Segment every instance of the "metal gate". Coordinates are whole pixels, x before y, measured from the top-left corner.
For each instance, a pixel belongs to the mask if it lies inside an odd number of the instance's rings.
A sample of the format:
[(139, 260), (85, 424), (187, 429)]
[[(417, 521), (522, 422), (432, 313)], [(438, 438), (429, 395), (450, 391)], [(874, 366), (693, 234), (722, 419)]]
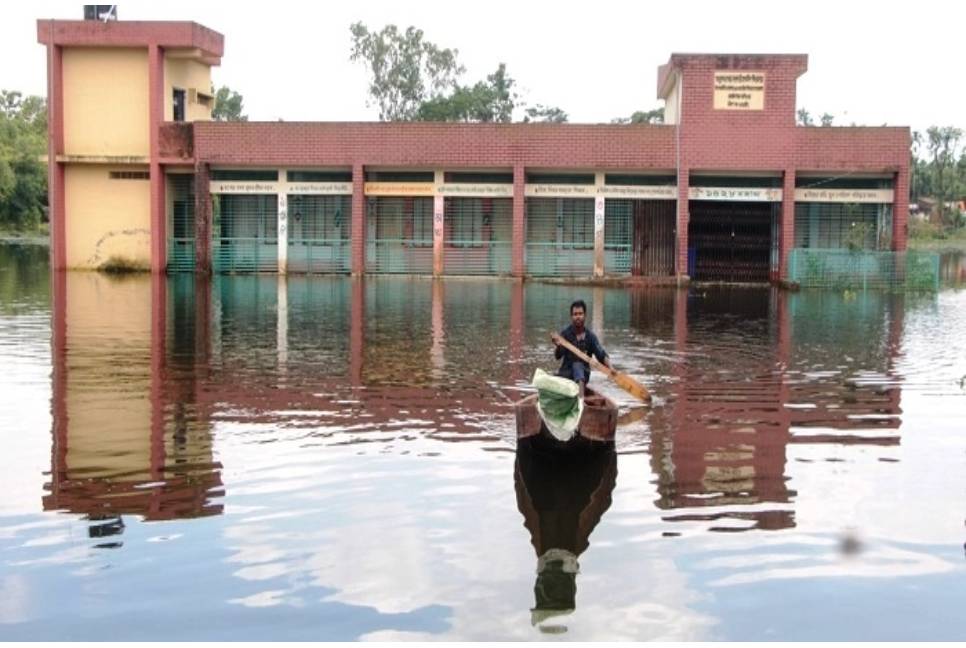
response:
[(167, 268), (168, 272), (195, 272), (195, 261), (194, 176), (190, 174), (173, 174), (168, 176), (168, 189), (171, 195), (168, 231), (170, 235), (168, 241)]
[(366, 270), (373, 273), (431, 274), (433, 270), (433, 197), (406, 198), (398, 197), (367, 198)]
[(676, 203), (672, 201), (634, 201), (634, 222), (632, 274), (640, 276), (670, 276), (674, 274), (676, 246)]
[(246, 195), (220, 194), (214, 198), (212, 237), (212, 265), (215, 272), (277, 272), (278, 251), (277, 246), (277, 196), (273, 194)]
[(636, 201), (628, 200), (614, 200), (608, 199), (605, 203), (604, 244), (604, 270), (606, 274), (627, 274), (631, 273), (634, 223), (634, 205)]
[(892, 234), (892, 205), (872, 203), (811, 203), (801, 202), (795, 205), (795, 248), (888, 250), (891, 246)]
[(507, 274), (511, 273), (512, 219), (512, 198), (445, 198), (444, 257), (443, 270), (445, 274), (465, 275), (486, 275)]
[(588, 276), (593, 274), (594, 250), (594, 199), (546, 198), (528, 198), (526, 202), (526, 268), (528, 274), (540, 276)]
[(288, 271), (293, 272), (316, 273), (343, 273), (351, 271), (351, 196), (309, 195), (290, 195), (288, 199), (289, 228), (288, 251)]
[(777, 257), (777, 237), (775, 233), (782, 203), (753, 202), (690, 201), (689, 206), (690, 213), (689, 232), (689, 274), (694, 280), (737, 282), (765, 282), (769, 280), (771, 269)]

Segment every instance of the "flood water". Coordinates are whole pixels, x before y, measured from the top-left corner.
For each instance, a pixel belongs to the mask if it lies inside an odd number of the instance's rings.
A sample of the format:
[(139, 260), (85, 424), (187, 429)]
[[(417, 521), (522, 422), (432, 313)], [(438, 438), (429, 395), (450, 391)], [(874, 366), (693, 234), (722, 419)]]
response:
[[(771, 289), (605, 289), (503, 281), (244, 276), (159, 279), (48, 272), (47, 249), (0, 246), (0, 639), (85, 640), (621, 639), (660, 640), (961, 640), (966, 638), (966, 505), (966, 295), (955, 259), (939, 294), (894, 296), (877, 293), (783, 292)], [(591, 382), (622, 406), (616, 453), (565, 461), (517, 452), (512, 402), (525, 394), (535, 368), (554, 369), (549, 332), (567, 323), (567, 305), (576, 297), (588, 301), (588, 320), (618, 367), (643, 380), (655, 396), (652, 408), (642, 408), (596, 373)]]

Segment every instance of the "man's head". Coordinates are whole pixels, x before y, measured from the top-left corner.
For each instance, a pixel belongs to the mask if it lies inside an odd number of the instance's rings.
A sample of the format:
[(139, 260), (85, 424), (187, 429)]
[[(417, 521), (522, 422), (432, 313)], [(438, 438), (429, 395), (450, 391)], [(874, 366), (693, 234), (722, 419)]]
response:
[(582, 300), (575, 300), (570, 307), (570, 312), (573, 325), (578, 331), (584, 328), (586, 309), (586, 303)]

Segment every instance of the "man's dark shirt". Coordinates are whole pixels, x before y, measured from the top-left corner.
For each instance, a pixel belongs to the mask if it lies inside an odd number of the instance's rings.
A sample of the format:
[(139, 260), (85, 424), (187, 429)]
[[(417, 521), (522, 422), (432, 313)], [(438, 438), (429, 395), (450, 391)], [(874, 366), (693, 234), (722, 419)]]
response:
[[(561, 336), (586, 355), (594, 357), (602, 363), (607, 354), (595, 334), (585, 327), (583, 340), (578, 341), (576, 330), (572, 324), (560, 332)], [(573, 363), (579, 363), (584, 366), (585, 376), (589, 381), (590, 373), (590, 368), (589, 364), (577, 358), (572, 352), (559, 344), (555, 350), (555, 357), (563, 360), (557, 375), (573, 380)]]

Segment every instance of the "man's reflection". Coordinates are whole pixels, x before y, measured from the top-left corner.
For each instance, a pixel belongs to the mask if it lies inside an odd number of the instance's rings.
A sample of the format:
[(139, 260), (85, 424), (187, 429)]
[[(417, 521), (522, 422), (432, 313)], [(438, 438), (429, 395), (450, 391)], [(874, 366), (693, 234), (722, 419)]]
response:
[(543, 632), (566, 631), (563, 627), (541, 625), (547, 618), (570, 613), (575, 609), (576, 578), (579, 568), (577, 559), (589, 545), (589, 536), (611, 503), (611, 495), (616, 482), (617, 458), (613, 445), (600, 448), (588, 455), (543, 453), (522, 442), (517, 449), (515, 469), (515, 483), (518, 506), (538, 557), (534, 607), (531, 611), (531, 624), (540, 626)]

